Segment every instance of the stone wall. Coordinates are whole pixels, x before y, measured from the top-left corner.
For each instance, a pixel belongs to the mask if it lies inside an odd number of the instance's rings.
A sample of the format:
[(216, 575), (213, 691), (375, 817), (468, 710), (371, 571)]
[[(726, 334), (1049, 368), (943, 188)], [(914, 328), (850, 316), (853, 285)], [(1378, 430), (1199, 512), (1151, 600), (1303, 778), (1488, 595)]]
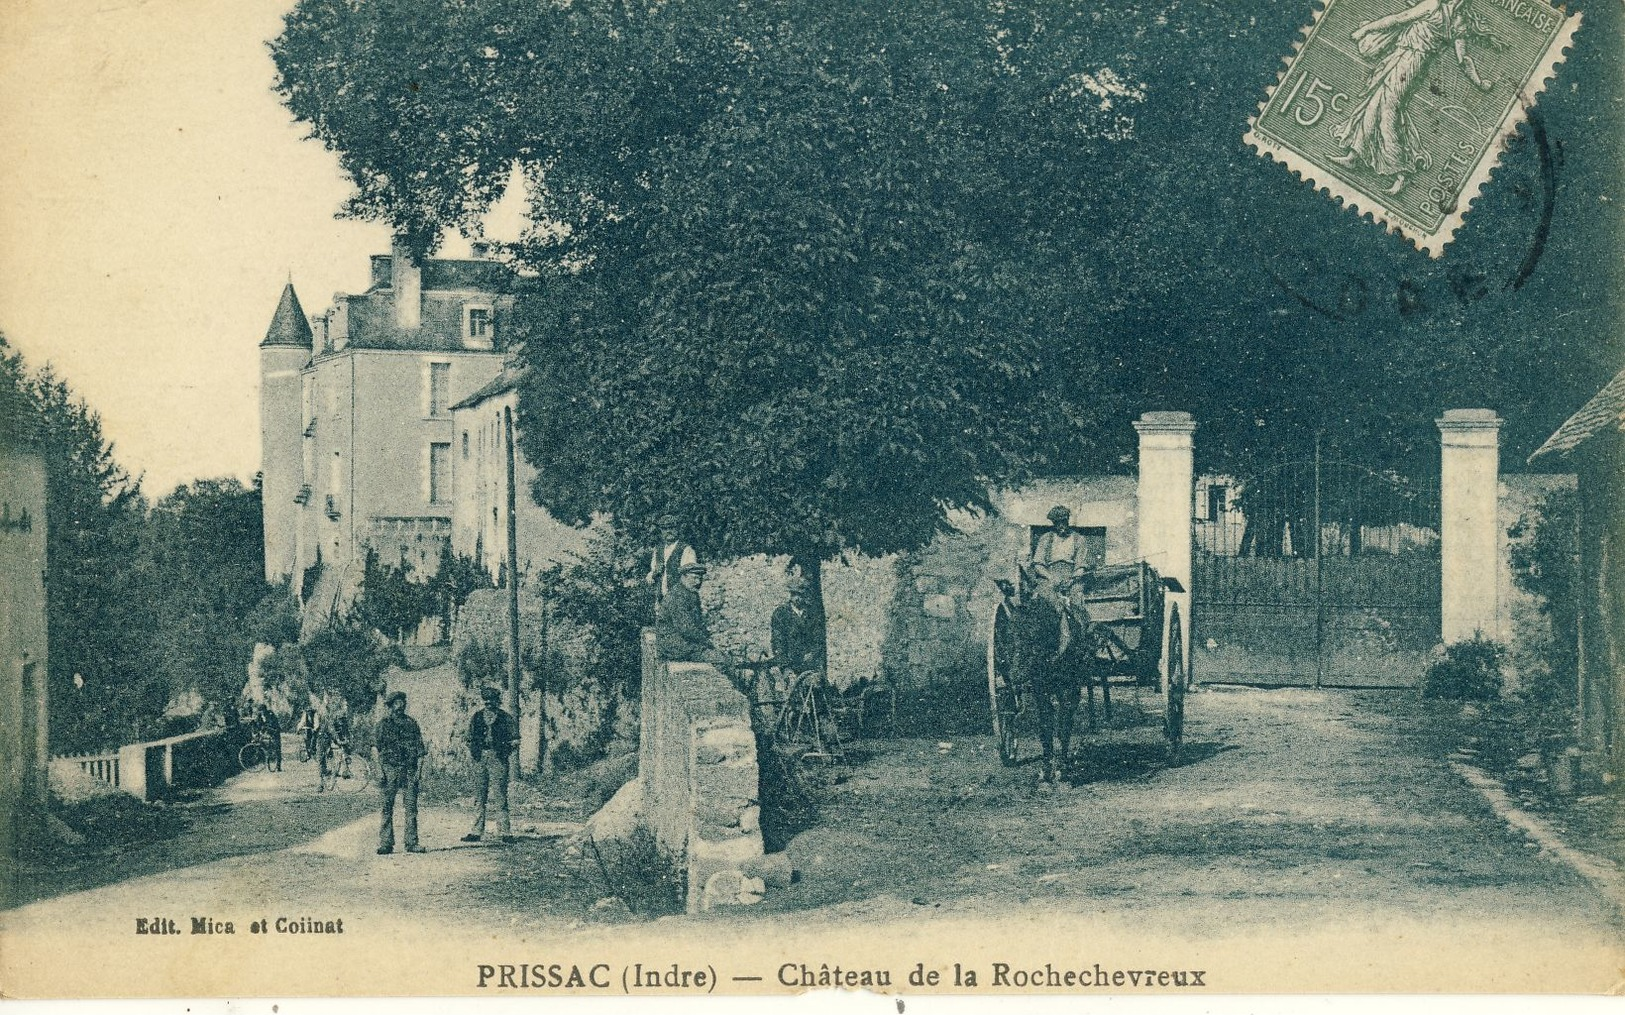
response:
[(983, 517), (960, 513), (950, 519), (952, 530), (936, 537), (927, 547), (896, 562), (894, 591), (883, 603), (887, 624), (880, 666), (889, 683), (904, 688), (958, 682), (980, 676), (989, 628), (998, 594), (995, 579), (1015, 577), (1018, 561), (1029, 553), (1033, 526), (1045, 526), (1048, 509), (1059, 504), (1070, 509), (1075, 527), (1105, 530), (1104, 563), (1117, 563), (1135, 560), (1137, 543), (1136, 488), (1134, 477), (1101, 476), (1048, 480), (996, 496), (994, 512)]
[[(535, 771), (541, 715), (533, 688), (538, 676), (527, 665), (540, 661), (546, 668), (549, 757), (559, 757), (563, 748), (579, 759), (590, 759), (605, 751), (627, 750), (636, 737), (637, 710), (593, 668), (585, 631), (557, 619), (545, 627), (542, 600), (532, 588), (520, 587), (520, 630), (523, 695), (519, 714), (521, 767), (526, 774)], [(457, 662), (462, 651), (474, 641), (506, 652), (509, 636), (506, 589), (476, 589), (458, 613), (453, 628), (450, 661), (453, 681), (458, 679)], [(467, 689), (461, 699), (467, 713), (479, 706), (478, 689)], [(494, 686), (504, 686), (505, 677), (490, 680)]]
[(1548, 666), (1547, 660), (1553, 637), (1550, 621), (1539, 598), (1520, 588), (1513, 578), (1512, 555), (1514, 546), (1528, 542), (1544, 519), (1542, 509), (1548, 496), (1555, 492), (1575, 490), (1576, 476), (1547, 474), (1505, 474), (1500, 477), (1497, 526), (1506, 537), (1501, 542), (1498, 564), (1496, 639), (1508, 647), (1505, 692), (1510, 694), (1522, 689), (1534, 675)]
[(765, 887), (760, 879), (747, 875), (765, 853), (760, 829), (759, 774), (749, 703), (717, 669), (705, 664), (664, 662), (657, 657), (652, 630), (645, 632), (639, 772), (642, 818), (663, 850), (676, 859), (686, 876), (688, 911), (693, 912), (718, 906), (758, 901)]

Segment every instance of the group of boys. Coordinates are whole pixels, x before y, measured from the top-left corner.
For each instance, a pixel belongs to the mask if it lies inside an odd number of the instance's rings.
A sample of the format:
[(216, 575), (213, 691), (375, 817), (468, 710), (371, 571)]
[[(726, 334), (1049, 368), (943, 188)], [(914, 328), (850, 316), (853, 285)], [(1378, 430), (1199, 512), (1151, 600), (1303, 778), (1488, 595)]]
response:
[[(661, 543), (653, 553), (647, 577), (656, 592), (656, 647), (666, 661), (708, 662), (737, 679), (741, 668), (712, 643), (699, 594), (707, 569), (682, 534), (679, 520), (671, 514), (660, 518)], [(398, 795), (404, 807), (404, 850), (413, 853), (426, 852), (418, 838), (417, 796), (427, 749), (418, 723), (406, 714), (406, 695), (397, 689), (385, 698), (387, 712), (376, 728), (375, 746), (381, 773), (381, 817), (378, 854), (394, 852), (394, 804)], [(519, 740), (517, 722), (501, 705), (501, 692), (486, 686), (481, 692), (483, 707), (472, 715), (465, 738), (475, 765), (475, 818), (463, 842), (474, 843), (482, 841), (493, 795), (499, 833), (504, 842), (513, 842), (507, 788)], [(824, 672), (826, 662), (822, 610), (805, 575), (793, 568), (787, 578), (788, 599), (770, 617), (771, 657), (755, 665), (788, 673)], [(1070, 511), (1058, 506), (1049, 512), (1050, 527), (1037, 539), (1029, 564), (1043, 594), (1065, 596), (1074, 576), (1088, 565), (1082, 534), (1070, 527)]]

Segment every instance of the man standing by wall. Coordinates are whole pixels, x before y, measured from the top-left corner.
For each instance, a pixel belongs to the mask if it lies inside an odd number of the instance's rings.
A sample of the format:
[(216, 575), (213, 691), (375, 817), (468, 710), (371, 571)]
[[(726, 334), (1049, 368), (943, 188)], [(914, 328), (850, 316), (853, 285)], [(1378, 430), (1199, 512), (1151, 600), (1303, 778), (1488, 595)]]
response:
[(483, 836), (487, 821), (487, 804), (490, 793), (494, 790), (498, 809), (497, 824), (503, 842), (513, 842), (508, 797), (508, 784), (511, 760), (517, 745), (518, 735), (516, 723), (510, 714), (500, 708), (501, 692), (492, 686), (481, 690), (484, 707), (472, 716), (466, 737), (475, 766), (476, 800), (476, 814), (469, 833), (462, 837), (463, 842), (480, 842)]
[(770, 621), (772, 663), (791, 673), (800, 673), (812, 670), (822, 672), (826, 669), (823, 623), (818, 606), (809, 599), (807, 579), (799, 570), (792, 570), (787, 579), (789, 599), (775, 610)]
[(695, 551), (682, 537), (680, 520), (674, 514), (666, 514), (660, 518), (658, 524), (661, 536), (661, 545), (653, 552), (647, 579), (654, 587), (657, 606), (679, 583), (682, 570), (698, 563)]
[(423, 758), (427, 753), (419, 724), (405, 713), (407, 696), (397, 689), (384, 699), (388, 712), (378, 723), (375, 739), (375, 757), (381, 773), (381, 821), (377, 854), (382, 855), (392, 854), (394, 846), (394, 804), (397, 794), (401, 795), (404, 818), (404, 847), (407, 852), (421, 853), (426, 851), (418, 842), (417, 798)]

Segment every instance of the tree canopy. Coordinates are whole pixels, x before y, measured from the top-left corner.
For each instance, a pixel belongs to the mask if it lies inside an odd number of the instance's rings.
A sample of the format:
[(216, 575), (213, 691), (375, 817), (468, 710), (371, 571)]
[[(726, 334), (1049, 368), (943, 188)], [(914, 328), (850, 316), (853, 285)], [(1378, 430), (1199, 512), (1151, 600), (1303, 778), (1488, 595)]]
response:
[(1488, 404), (1508, 416), (1511, 453), (1524, 454), (1618, 364), (1621, 221), (1607, 194), (1621, 168), (1620, 131), (1596, 131), (1591, 117), (1617, 117), (1620, 12), (1595, 2), (1560, 78), (1574, 87), (1549, 89), (1444, 259), (1436, 262), (1352, 215), (1241, 144), (1242, 132), (1310, 11), (1169, 3), (1114, 5), (938, 0), (902, 7), (874, 0), (722, 2), (302, 0), (272, 47), (284, 100), (357, 182), (349, 213), (393, 223), (423, 252), (447, 229), (472, 232), (517, 165), (526, 180), (535, 228), (510, 253), (535, 276), (520, 309), (528, 373), (521, 392), (522, 448), (538, 469), (537, 499), (566, 520), (609, 509), (635, 530), (674, 507), (715, 550), (814, 553), (919, 546), (952, 506), (981, 505), (988, 482), (1112, 467), (1133, 448), (1128, 419), (1146, 408), (1188, 408), (1198, 416), (1204, 465), (1235, 470), (1308, 445), (1318, 429), (1330, 454), (1382, 469), (1425, 470), (1438, 458), (1432, 420), (1444, 407)]

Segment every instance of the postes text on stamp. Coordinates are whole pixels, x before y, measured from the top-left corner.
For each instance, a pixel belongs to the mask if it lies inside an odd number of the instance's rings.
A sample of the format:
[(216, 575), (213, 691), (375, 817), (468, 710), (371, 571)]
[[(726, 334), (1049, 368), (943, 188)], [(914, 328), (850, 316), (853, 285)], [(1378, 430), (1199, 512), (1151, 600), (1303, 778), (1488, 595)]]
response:
[(1424, 0), (1409, 6), (1403, 0), (1329, 0), (1316, 14), (1253, 120), (1244, 140), (1335, 198), (1405, 236), (1430, 256), (1440, 257), (1496, 163), (1506, 140), (1517, 128), (1561, 60), (1581, 18), (1537, 0)]

